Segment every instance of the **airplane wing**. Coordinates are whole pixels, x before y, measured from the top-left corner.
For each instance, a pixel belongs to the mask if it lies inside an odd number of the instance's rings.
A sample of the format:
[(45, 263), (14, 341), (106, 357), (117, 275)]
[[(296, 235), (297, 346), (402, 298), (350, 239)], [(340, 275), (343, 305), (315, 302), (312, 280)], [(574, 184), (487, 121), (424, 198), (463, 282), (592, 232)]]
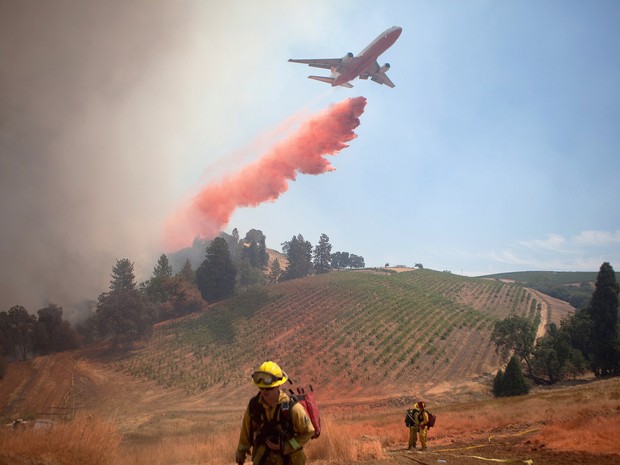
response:
[(330, 58), (326, 59), (289, 59), (288, 62), (299, 63), (306, 64), (311, 67), (315, 67), (325, 69), (330, 69), (338, 67), (342, 63), (342, 58)]
[(375, 73), (375, 74), (371, 76), (371, 80), (380, 84), (384, 84), (392, 88), (396, 87), (395, 86), (395, 85), (388, 76), (384, 73)]
[(376, 61), (363, 73), (360, 75), (360, 79), (367, 79), (369, 78), (373, 81), (379, 84), (384, 84), (394, 89), (395, 85), (387, 75), (386, 72), (391, 67), (387, 63), (380, 67)]
[[(334, 85), (334, 78), (330, 77), (319, 76), (315, 76), (311, 75), (312, 76), (308, 76), (308, 78), (319, 81)], [(350, 88), (354, 86), (347, 82), (344, 83), (338, 85), (340, 86)]]

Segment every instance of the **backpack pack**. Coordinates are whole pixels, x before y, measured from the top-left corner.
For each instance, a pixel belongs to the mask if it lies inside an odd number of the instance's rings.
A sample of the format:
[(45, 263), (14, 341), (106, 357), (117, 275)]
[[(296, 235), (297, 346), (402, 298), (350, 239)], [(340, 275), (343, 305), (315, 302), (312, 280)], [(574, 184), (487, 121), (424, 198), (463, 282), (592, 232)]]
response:
[(405, 419), (405, 426), (407, 427), (411, 427), (415, 425), (414, 414), (415, 416), (415, 410), (413, 409), (408, 409), (404, 412), (406, 412)]
[(437, 416), (433, 414), (429, 411), (427, 411), (428, 417), (428, 421), (427, 425), (429, 429), (435, 425), (436, 417)]
[(315, 439), (319, 437), (321, 432), (320, 415), (318, 407), (312, 386), (310, 384), (307, 391), (303, 388), (297, 388), (297, 394), (291, 389), (289, 389), (289, 393), (290, 397), (303, 406), (310, 419), (315, 430), (315, 432), (311, 439)]
[[(406, 409), (405, 424), (407, 427), (411, 427), (415, 426), (415, 415), (419, 412), (414, 409)], [(435, 425), (436, 419), (436, 415), (427, 410), (428, 417), (428, 421), (427, 426), (429, 429)]]
[(259, 402), (260, 393), (250, 399), (249, 406), (252, 429), (257, 430), (262, 423), (262, 433), (268, 436), (274, 431), (288, 432), (292, 432), (292, 425), (290, 419), (290, 411), (296, 403), (300, 403), (304, 408), (313, 425), (315, 432), (311, 439), (317, 439), (321, 433), (320, 416), (318, 407), (312, 386), (310, 384), (308, 392), (305, 388), (298, 388), (296, 393), (291, 389), (289, 389), (290, 402), (279, 404), (275, 413), (274, 418), (271, 422), (266, 422), (264, 415), (264, 411)]

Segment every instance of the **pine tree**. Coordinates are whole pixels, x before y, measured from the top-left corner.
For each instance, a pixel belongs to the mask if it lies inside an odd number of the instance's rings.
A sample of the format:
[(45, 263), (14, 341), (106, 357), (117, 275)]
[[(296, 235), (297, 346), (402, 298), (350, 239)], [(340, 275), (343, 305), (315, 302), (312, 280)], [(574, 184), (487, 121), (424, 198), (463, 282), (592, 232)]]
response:
[(231, 234), (230, 240), (227, 242), (229, 246), (229, 252), (233, 263), (238, 263), (240, 256), (243, 246), (240, 240), (240, 236), (237, 228), (234, 228)]
[(136, 289), (136, 284), (134, 272), (134, 264), (127, 259), (122, 259), (118, 260), (113, 268), (111, 276), (112, 278), (110, 284), (110, 291), (112, 292)]
[(514, 396), (523, 395), (529, 393), (530, 388), (523, 374), (518, 357), (512, 356), (507, 366), (502, 379), (500, 391), (501, 391), (501, 396)]
[(318, 244), (314, 247), (313, 262), (314, 266), (317, 274), (327, 273), (331, 268), (331, 254), (332, 246), (329, 242), (329, 237), (325, 234), (321, 234)]
[(187, 258), (182, 268), (177, 275), (179, 277), (185, 281), (189, 283), (195, 283), (195, 273), (193, 269), (190, 261), (189, 258)]
[(136, 287), (134, 272), (134, 265), (127, 259), (120, 259), (113, 268), (110, 286), (110, 292), (99, 295), (96, 313), (97, 326), (101, 336), (112, 336), (113, 346), (130, 344), (151, 334), (154, 320), (153, 309)]
[(620, 290), (614, 271), (609, 263), (605, 261), (600, 268), (595, 285), (595, 290), (586, 311), (592, 323), (592, 331), (590, 341), (590, 350), (589, 357), (591, 369), (596, 376), (602, 376), (620, 373), (620, 354), (618, 348), (619, 343), (618, 334), (618, 297)]
[(502, 389), (504, 373), (501, 369), (499, 369), (494, 379), (493, 384), (493, 392), (494, 396), (498, 397), (502, 395)]
[(231, 259), (227, 243), (223, 238), (218, 237), (213, 240), (207, 249), (206, 254), (206, 258), (196, 271), (196, 282), (203, 299), (212, 302), (218, 301), (234, 295), (237, 271)]
[(295, 279), (307, 276), (312, 268), (312, 246), (310, 242), (303, 240), (305, 239), (300, 233), (298, 236), (294, 237), (290, 241), (282, 243), (282, 250), (287, 255), (288, 265), (281, 278), (283, 280)]
[(154, 277), (160, 277), (171, 278), (173, 273), (173, 269), (169, 262), (168, 257), (164, 254), (162, 254), (159, 259), (157, 264), (154, 269), (153, 274)]
[(159, 303), (163, 303), (170, 299), (172, 284), (173, 271), (166, 255), (162, 254), (159, 259), (157, 264), (154, 268), (152, 278), (146, 283), (145, 290), (148, 297), (153, 301)]

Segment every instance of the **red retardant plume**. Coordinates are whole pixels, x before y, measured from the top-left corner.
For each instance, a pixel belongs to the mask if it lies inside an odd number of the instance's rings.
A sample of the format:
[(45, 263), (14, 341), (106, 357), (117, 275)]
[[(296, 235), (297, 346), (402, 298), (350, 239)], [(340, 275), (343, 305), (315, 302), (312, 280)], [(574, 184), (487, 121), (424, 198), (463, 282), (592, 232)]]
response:
[(323, 155), (334, 155), (348, 147), (347, 143), (356, 137), (354, 131), (360, 123), (359, 118), (363, 112), (366, 104), (365, 96), (347, 99), (331, 106), (326, 110), (304, 122), (299, 129), (285, 140), (275, 145), (255, 162), (247, 166), (237, 173), (204, 187), (189, 203), (174, 214), (168, 221), (166, 227), (166, 249), (174, 250), (191, 245), (195, 237), (208, 238), (216, 237), (229, 220), (237, 207), (254, 207), (266, 201), (274, 201), (283, 193), (287, 191), (289, 180), (295, 180), (298, 172), (316, 175), (335, 169)]

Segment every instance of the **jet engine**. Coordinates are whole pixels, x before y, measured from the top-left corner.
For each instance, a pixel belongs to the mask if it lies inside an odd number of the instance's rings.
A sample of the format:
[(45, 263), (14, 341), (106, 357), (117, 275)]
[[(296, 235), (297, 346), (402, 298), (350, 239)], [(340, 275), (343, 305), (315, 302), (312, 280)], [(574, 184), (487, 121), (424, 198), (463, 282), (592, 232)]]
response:
[(391, 68), (389, 63), (385, 63), (384, 65), (379, 68), (379, 72), (384, 73)]
[(337, 72), (341, 74), (345, 72), (346, 70), (346, 63), (348, 63), (354, 56), (353, 52), (348, 52), (341, 60), (341, 61), (338, 67), (333, 67), (331, 68), (333, 72)]

